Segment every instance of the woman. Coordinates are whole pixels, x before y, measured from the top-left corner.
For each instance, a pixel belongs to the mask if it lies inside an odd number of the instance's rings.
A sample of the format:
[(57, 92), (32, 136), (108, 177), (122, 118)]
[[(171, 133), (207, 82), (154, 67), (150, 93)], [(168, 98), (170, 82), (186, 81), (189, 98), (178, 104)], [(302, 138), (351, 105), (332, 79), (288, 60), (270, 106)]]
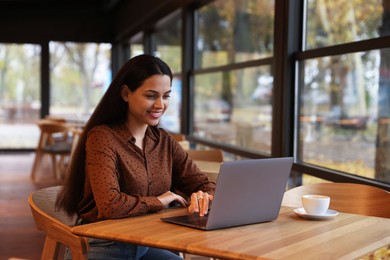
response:
[[(165, 131), (157, 126), (168, 106), (171, 90), (172, 74), (168, 65), (158, 58), (150, 55), (141, 55), (131, 59), (123, 66), (114, 79), (86, 125), (71, 161), (68, 178), (57, 200), (57, 206), (64, 209), (69, 215), (78, 214), (78, 224), (90, 223), (103, 220), (136, 216), (162, 210), (174, 202), (188, 208), (189, 213), (207, 214), (209, 203), (212, 199), (215, 186), (199, 169), (175, 140)], [(170, 251), (108, 241), (91, 239), (89, 258), (112, 259), (181, 259)], [(180, 191), (190, 198), (189, 204), (185, 198), (172, 191)]]

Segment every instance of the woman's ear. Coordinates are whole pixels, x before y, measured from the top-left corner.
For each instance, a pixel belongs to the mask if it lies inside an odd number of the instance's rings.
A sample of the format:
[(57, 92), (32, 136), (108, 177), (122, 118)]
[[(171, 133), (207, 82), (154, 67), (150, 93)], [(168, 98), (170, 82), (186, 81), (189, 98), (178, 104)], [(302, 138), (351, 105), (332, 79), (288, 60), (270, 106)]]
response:
[(129, 91), (129, 88), (126, 86), (128, 85), (122, 85), (121, 88), (121, 93), (122, 99), (126, 102), (128, 101), (127, 97), (128, 97), (130, 89)]

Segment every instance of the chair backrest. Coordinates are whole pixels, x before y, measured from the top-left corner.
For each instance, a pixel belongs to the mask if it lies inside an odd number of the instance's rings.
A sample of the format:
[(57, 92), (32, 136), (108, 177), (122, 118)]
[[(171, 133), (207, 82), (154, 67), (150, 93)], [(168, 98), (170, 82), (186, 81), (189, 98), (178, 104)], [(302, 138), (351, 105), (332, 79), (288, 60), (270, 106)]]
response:
[(70, 132), (72, 136), (71, 154), (72, 155), (77, 145), (79, 140), (82, 133), (82, 129), (74, 127), (70, 129)]
[(189, 150), (191, 148), (190, 145), (189, 141), (185, 140), (183, 141), (178, 141), (178, 142), (183, 149), (185, 150)]
[(49, 120), (62, 123), (66, 123), (66, 119), (65, 118), (51, 115), (46, 115), (45, 118), (45, 120)]
[(184, 134), (171, 134), (171, 135), (175, 140), (179, 142), (180, 141), (185, 141), (186, 139), (186, 138)]
[(390, 218), (390, 193), (382, 189), (367, 185), (351, 183), (318, 183), (316, 184), (312, 184), (295, 187), (285, 192), (282, 205), (293, 207), (302, 207), (301, 199), (302, 195), (309, 194), (317, 194), (330, 196), (331, 200), (329, 208), (335, 210), (346, 213), (360, 214), (363, 215)]
[(38, 229), (45, 231), (46, 235), (45, 243), (41, 259), (59, 259), (60, 246), (64, 245), (70, 248), (72, 255), (72, 259), (87, 259), (88, 248), (88, 242), (86, 238), (75, 235), (71, 232), (71, 228), (75, 223), (75, 217), (69, 217), (65, 212), (55, 210), (55, 203), (58, 193), (62, 186), (55, 186), (53, 187), (45, 188), (32, 192), (29, 196), (28, 200), (35, 223)]
[(219, 162), (223, 162), (224, 160), (224, 158), (223, 151), (219, 149), (201, 150), (198, 150), (192, 149), (194, 150), (188, 150), (186, 151), (191, 159), (193, 160), (206, 161)]
[(38, 120), (37, 124), (40, 129), (44, 129), (48, 132), (54, 133), (67, 131), (66, 130), (69, 128), (69, 125), (65, 122), (59, 120), (45, 119), (42, 119)]
[[(68, 124), (51, 120), (46, 119), (42, 119), (37, 122), (37, 124), (41, 131), (41, 135), (40, 140), (37, 148), (41, 148), (47, 145), (52, 144), (59, 139), (61, 140), (59, 141), (66, 141), (70, 127)], [(58, 137), (56, 141), (53, 135), (58, 133)]]

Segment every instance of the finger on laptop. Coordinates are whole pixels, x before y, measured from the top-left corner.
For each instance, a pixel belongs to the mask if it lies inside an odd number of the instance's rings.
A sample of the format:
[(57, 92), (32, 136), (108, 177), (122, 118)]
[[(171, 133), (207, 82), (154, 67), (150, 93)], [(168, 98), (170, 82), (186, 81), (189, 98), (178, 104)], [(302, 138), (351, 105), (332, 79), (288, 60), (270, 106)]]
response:
[(192, 214), (193, 213), (199, 213), (200, 216), (203, 216), (207, 214), (212, 200), (213, 200), (213, 195), (208, 194), (207, 192), (199, 191), (197, 192), (192, 194), (190, 198), (190, 204), (188, 207), (188, 212)]
[(189, 212), (192, 213), (201, 213), (203, 208), (204, 194), (204, 192), (203, 191), (199, 191), (197, 192), (192, 194), (190, 198), (191, 202), (189, 207), (188, 208)]
[(209, 214), (208, 213), (210, 206), (211, 202), (213, 199), (213, 195), (207, 194), (209, 193), (204, 193), (203, 196), (203, 200), (200, 206), (200, 213), (203, 213), (203, 215)]

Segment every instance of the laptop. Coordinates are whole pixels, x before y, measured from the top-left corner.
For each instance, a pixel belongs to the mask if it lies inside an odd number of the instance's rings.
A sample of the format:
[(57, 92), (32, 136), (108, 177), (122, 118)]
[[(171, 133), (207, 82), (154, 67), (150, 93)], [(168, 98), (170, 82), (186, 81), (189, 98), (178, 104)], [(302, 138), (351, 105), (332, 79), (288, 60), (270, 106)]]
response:
[(293, 157), (280, 157), (282, 158), (255, 159), (224, 162), (220, 168), (213, 200), (208, 214), (202, 217), (197, 214), (189, 214), (178, 216), (161, 218), (162, 221), (186, 226), (203, 230), (212, 230), (256, 223), (267, 222), (275, 220), (278, 216), (293, 161)]

